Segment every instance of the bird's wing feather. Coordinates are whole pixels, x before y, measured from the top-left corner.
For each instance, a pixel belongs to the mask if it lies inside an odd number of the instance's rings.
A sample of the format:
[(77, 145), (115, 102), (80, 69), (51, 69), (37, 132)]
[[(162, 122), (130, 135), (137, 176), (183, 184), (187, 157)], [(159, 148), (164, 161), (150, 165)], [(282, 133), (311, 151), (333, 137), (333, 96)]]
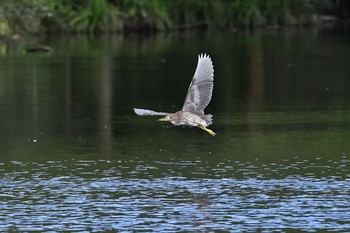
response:
[(134, 108), (134, 112), (138, 115), (143, 116), (165, 116), (170, 114), (171, 113), (157, 112), (150, 110), (142, 109)]
[(214, 70), (213, 65), (211, 59), (209, 55), (203, 54), (198, 55), (198, 62), (196, 70), (193, 78), (188, 90), (182, 110), (200, 115), (204, 115), (204, 110), (211, 100), (213, 88), (213, 84)]

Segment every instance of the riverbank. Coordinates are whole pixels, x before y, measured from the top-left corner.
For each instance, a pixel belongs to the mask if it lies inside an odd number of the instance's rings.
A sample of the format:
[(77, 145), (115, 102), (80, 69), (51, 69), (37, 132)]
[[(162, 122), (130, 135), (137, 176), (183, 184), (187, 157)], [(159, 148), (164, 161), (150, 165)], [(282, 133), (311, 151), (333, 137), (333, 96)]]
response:
[(26, 34), (63, 33), (126, 33), (130, 32), (145, 33), (151, 33), (159, 31), (173, 31), (195, 29), (237, 30), (243, 28), (259, 28), (263, 27), (273, 29), (289, 26), (295, 26), (316, 25), (322, 23), (324, 19), (335, 21), (344, 19), (348, 17), (350, 7), (347, 1), (333, 1), (329, 0), (315, 1), (296, 1), (292, 0), (272, 1), (240, 0), (229, 0), (207, 1), (184, 0), (174, 1), (150, 0), (145, 1), (137, 0), (96, 0), (84, 1), (76, 0), (70, 1), (26, 0), (13, 1), (5, 0), (0, 3), (0, 36), (8, 38)]

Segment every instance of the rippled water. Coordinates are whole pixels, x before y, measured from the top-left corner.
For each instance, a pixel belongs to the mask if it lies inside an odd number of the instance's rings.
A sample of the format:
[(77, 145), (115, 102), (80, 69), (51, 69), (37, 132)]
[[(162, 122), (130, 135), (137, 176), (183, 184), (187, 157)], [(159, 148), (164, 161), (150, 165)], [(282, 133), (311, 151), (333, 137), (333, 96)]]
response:
[[(50, 231), (179, 232), (262, 232), (327, 231), (350, 232), (350, 95), (349, 68), (350, 46), (346, 35), (323, 31), (280, 32), (237, 33), (212, 35), (205, 34), (159, 35), (154, 37), (48, 38), (43, 43), (53, 47), (52, 54), (10, 54), (0, 59), (0, 231)], [(158, 122), (156, 118), (138, 117), (132, 111), (133, 106), (169, 112), (180, 109), (196, 63), (198, 52), (207, 52), (213, 57), (215, 72), (214, 96), (206, 112), (214, 114), (214, 124), (209, 127), (217, 133), (217, 137), (212, 137), (200, 129), (176, 127)]]
[[(85, 160), (48, 161), (43, 163), (29, 162), (16, 162), (2, 163), (0, 171), (2, 175), (1, 183), (0, 222), (0, 230), (39, 231), (53, 230), (66, 231), (87, 230), (91, 231), (118, 230), (131, 231), (135, 230), (146, 231), (238, 231), (275, 230), (294, 229), (313, 231), (318, 229), (341, 230), (350, 229), (350, 176), (342, 177), (341, 174), (349, 173), (349, 162), (344, 155), (340, 161), (324, 161), (320, 158), (310, 161), (300, 161), (296, 158), (273, 164), (262, 164), (258, 162), (222, 161), (214, 166), (206, 161), (199, 160), (189, 161), (183, 160), (155, 161), (148, 163), (139, 159), (125, 161)], [(307, 170), (316, 167), (325, 175), (319, 177)], [(286, 171), (302, 175), (291, 175), (280, 177)]]

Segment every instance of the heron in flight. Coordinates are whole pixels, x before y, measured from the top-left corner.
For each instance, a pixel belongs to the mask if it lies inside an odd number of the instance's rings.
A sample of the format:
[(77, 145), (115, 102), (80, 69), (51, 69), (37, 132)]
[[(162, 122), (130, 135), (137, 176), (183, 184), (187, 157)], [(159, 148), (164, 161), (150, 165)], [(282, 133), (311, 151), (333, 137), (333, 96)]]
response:
[(181, 110), (173, 113), (158, 112), (144, 109), (134, 108), (134, 112), (138, 115), (143, 116), (166, 116), (158, 120), (161, 121), (170, 121), (173, 125), (177, 126), (181, 125), (193, 127), (198, 127), (203, 130), (204, 130), (210, 134), (215, 137), (216, 133), (206, 127), (212, 124), (212, 114), (205, 114), (204, 110), (207, 106), (211, 100), (213, 88), (213, 82), (214, 72), (213, 65), (211, 59), (209, 55), (203, 54), (198, 55), (198, 61), (196, 69), (192, 80), (189, 86), (185, 100), (184, 104)]

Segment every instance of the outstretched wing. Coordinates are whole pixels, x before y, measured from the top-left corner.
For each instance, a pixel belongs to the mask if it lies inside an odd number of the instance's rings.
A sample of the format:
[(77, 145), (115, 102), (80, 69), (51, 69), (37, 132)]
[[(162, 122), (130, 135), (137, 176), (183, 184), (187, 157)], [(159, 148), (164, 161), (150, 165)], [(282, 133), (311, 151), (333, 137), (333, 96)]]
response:
[(171, 113), (157, 112), (150, 110), (142, 109), (134, 108), (134, 112), (138, 115), (143, 116), (165, 116), (170, 114)]
[(203, 54), (198, 55), (198, 62), (197, 67), (192, 80), (189, 87), (182, 110), (184, 111), (193, 113), (199, 115), (204, 115), (204, 110), (211, 100), (213, 88), (213, 84), (214, 70), (213, 65), (211, 59), (209, 55)]

